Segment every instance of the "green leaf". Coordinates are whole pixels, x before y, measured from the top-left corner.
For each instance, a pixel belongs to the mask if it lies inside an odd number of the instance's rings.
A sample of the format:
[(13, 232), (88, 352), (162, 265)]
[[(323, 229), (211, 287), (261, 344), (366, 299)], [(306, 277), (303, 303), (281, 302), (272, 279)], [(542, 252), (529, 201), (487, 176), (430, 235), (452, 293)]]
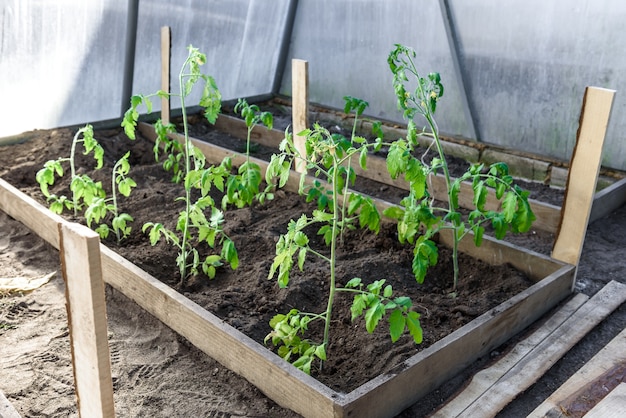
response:
[(223, 245), (222, 250), (222, 257), (230, 263), (231, 269), (236, 270), (239, 264), (238, 253), (236, 249), (233, 241), (229, 239), (226, 239)]
[(474, 187), (474, 192), (473, 203), (478, 210), (484, 211), (484, 206), (486, 202), (487, 198), (488, 190), (483, 181), (479, 181)]
[(502, 210), (504, 215), (504, 219), (507, 223), (511, 223), (514, 217), (517, 210), (517, 195), (511, 191), (506, 194), (502, 203)]
[(353, 321), (361, 315), (363, 311), (367, 306), (367, 299), (366, 295), (362, 294), (358, 294), (354, 296), (353, 302), (350, 309), (352, 314), (351, 319)]
[(380, 320), (384, 314), (385, 310), (384, 305), (377, 299), (370, 307), (365, 313), (366, 329), (370, 335), (374, 331)]
[(353, 278), (346, 283), (345, 287), (348, 288), (356, 288), (360, 286), (362, 281), (362, 279), (360, 278)]
[(388, 319), (389, 321), (389, 329), (392, 342), (396, 342), (400, 337), (404, 331), (405, 326), (406, 324), (406, 320), (400, 309), (396, 309), (390, 314)]
[(298, 254), (298, 266), (301, 271), (303, 270), (304, 264), (306, 258), (306, 254), (307, 252), (306, 248), (301, 248)]
[(481, 226), (477, 226), (473, 228), (474, 236), (474, 243), (476, 247), (480, 247), (482, 243), (485, 228)]
[(421, 344), (423, 340), (423, 335), (421, 325), (419, 320), (420, 316), (419, 314), (413, 311), (409, 311), (406, 318), (406, 325), (416, 344)]
[(395, 141), (390, 147), (386, 160), (387, 168), (390, 175), (392, 179), (397, 179), (400, 174), (405, 172), (407, 167), (407, 163), (405, 154), (406, 148), (402, 141)]
[(391, 206), (389, 207), (383, 211), (383, 215), (387, 217), (392, 219), (399, 220), (403, 218), (405, 213), (405, 211), (399, 207), (395, 206)]
[(328, 359), (327, 358), (325, 347), (325, 344), (320, 344), (322, 345), (317, 346), (314, 353), (318, 358), (324, 361)]

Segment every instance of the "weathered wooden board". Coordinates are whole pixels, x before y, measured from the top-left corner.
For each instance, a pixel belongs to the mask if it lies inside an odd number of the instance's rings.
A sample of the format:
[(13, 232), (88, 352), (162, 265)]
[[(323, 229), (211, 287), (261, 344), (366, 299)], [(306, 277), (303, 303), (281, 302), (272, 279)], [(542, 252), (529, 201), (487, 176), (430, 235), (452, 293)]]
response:
[(544, 324), (525, 339), (519, 343), (509, 352), (494, 364), (487, 368), (476, 373), (469, 384), (458, 394), (434, 414), (432, 418), (441, 418), (456, 417), (462, 414), (465, 409), (486, 392), (506, 373), (520, 361), (533, 349), (550, 335), (557, 328), (564, 322), (584, 303), (588, 300), (587, 296), (582, 294), (578, 294), (548, 319)]
[[(306, 156), (305, 138), (296, 135), (309, 127), (308, 115), (309, 97), (309, 91), (308, 61), (297, 59), (292, 59), (292, 87), (293, 107), (292, 116), (293, 120), (294, 144), (301, 156)], [(295, 163), (295, 171), (301, 173), (306, 171), (306, 162), (302, 159), (297, 159)]]
[(65, 291), (73, 369), (78, 409), (80, 417), (107, 418), (115, 416), (113, 396), (113, 388), (108, 340), (105, 297), (100, 254), (100, 242), (98, 234), (85, 226), (74, 223), (59, 223), (59, 229), (61, 262), (65, 284)]
[(594, 221), (605, 217), (626, 203), (626, 178), (624, 178), (603, 189), (596, 193), (589, 218), (590, 223)]
[(586, 233), (598, 176), (600, 170), (602, 150), (613, 102), (615, 91), (601, 88), (589, 87), (585, 91), (577, 135), (577, 139), (571, 161), (559, 226), (552, 254), (554, 258), (577, 266)]
[[(171, 42), (171, 28), (168, 26), (163, 26), (160, 33), (161, 37), (160, 48), (161, 46), (161, 90), (168, 93), (170, 92), (170, 74)], [(169, 97), (162, 96), (161, 99), (161, 119), (164, 125), (169, 124), (170, 122), (170, 102)]]
[(581, 339), (591, 330), (626, 300), (626, 285), (612, 281), (596, 294), (545, 339), (535, 347), (494, 383), (459, 414), (454, 416), (472, 417), (494, 416), (518, 395), (532, 385)]
[(617, 366), (626, 365), (626, 329), (624, 329), (589, 361), (583, 366), (529, 415), (530, 418), (557, 417), (566, 417), (569, 401), (585, 395), (594, 386), (603, 384), (604, 377), (608, 374)]
[(584, 416), (587, 418), (622, 418), (626, 416), (626, 383), (621, 383), (590, 411)]

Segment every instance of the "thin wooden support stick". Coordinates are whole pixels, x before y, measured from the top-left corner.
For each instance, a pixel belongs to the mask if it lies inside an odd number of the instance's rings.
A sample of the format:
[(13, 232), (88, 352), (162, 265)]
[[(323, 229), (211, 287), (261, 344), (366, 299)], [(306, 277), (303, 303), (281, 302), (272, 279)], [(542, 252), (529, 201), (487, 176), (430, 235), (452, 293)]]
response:
[(566, 186), (566, 190), (561, 212), (561, 218), (552, 253), (552, 258), (574, 265), (578, 264), (589, 220), (601, 163), (602, 150), (613, 102), (615, 91), (596, 87), (587, 87), (584, 96), (580, 117), (576, 143), (571, 160)]
[[(306, 155), (305, 144), (305, 139), (296, 134), (308, 128), (308, 105), (309, 101), (308, 76), (308, 61), (297, 59), (292, 59), (292, 114), (293, 122), (294, 144), (301, 155)], [(296, 162), (295, 170), (301, 173), (306, 171), (306, 162), (299, 158)]]
[[(168, 93), (170, 92), (170, 69), (171, 47), (171, 30), (169, 26), (165, 26), (161, 28), (161, 90)], [(164, 124), (169, 124), (170, 120), (170, 101), (168, 97), (161, 97), (161, 119)]]
[(83, 225), (72, 223), (60, 223), (59, 230), (61, 264), (66, 287), (66, 302), (76, 394), (79, 416), (86, 418), (110, 418), (115, 416), (113, 396), (113, 390), (107, 330), (106, 309), (100, 250), (100, 242), (98, 234)]

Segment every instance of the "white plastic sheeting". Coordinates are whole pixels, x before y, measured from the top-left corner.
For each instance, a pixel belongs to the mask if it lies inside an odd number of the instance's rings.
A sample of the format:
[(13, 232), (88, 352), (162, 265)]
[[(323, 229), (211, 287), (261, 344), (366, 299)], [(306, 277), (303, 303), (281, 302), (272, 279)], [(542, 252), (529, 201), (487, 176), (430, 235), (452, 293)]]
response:
[[(283, 70), (277, 68), (282, 38), (285, 27), (289, 0), (140, 0), (133, 93), (151, 93), (160, 89), (160, 26), (170, 26), (172, 34), (171, 79), (172, 92), (179, 93), (178, 73), (187, 55), (187, 47), (191, 44), (207, 55), (207, 63), (202, 70), (214, 77), (225, 100), (270, 93), (276, 72)], [(180, 103), (173, 99), (172, 108), (180, 107)], [(190, 104), (197, 104), (197, 96), (192, 96)]]
[(118, 117), (122, 90), (112, 87), (122, 83), (122, 67), (125, 35), (124, 31), (126, 0), (55, 1), (41, 0), (1, 0), (0, 5), (0, 129), (0, 137), (15, 134), (35, 128), (48, 128)]
[(603, 165), (626, 170), (626, 147), (623, 140), (626, 127), (626, 33), (623, 26), (626, 19), (626, 2), (615, 0), (534, 0), (499, 2), (493, 0), (451, 1), (452, 16), (457, 32), (471, 103), (477, 116), (477, 125), (484, 141), (569, 160), (575, 141), (579, 115), (585, 87), (589, 85), (617, 90), (604, 148)]
[[(464, 115), (458, 82), (453, 68), (451, 54), (438, 2), (430, 0), (397, 0), (390, 2), (371, 0), (338, 1), (334, 0), (299, 0), (289, 57), (309, 60), (310, 101), (343, 109), (343, 96), (348, 95), (367, 100), (370, 104), (369, 115), (390, 120), (402, 120), (402, 114), (397, 108), (392, 82), (392, 74), (388, 68), (387, 57), (397, 42), (414, 48), (418, 54), (417, 63), (419, 71), (425, 76), (431, 72), (440, 72), (445, 89), (444, 96), (437, 109), (439, 123), (450, 133), (469, 136), (468, 123)], [(291, 88), (290, 65), (284, 75), (281, 93), (290, 94)]]

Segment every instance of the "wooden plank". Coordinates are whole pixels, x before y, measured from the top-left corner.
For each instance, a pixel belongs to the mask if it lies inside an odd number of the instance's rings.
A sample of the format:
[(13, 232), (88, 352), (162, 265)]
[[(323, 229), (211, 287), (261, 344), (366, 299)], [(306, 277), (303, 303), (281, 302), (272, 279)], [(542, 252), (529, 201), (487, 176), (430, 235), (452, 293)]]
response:
[[(160, 42), (161, 50), (161, 90), (170, 94), (170, 69), (171, 47), (171, 30), (169, 26), (163, 26), (161, 29), (161, 44)], [(164, 124), (170, 124), (170, 102), (169, 97), (161, 97), (161, 119)]]
[[(555, 271), (557, 265), (564, 265), (547, 256), (527, 249), (523, 249), (513, 244), (487, 236), (483, 236), (483, 241), (480, 247), (476, 247), (473, 240), (473, 235), (471, 232), (459, 242), (459, 251), (467, 254), (493, 265), (508, 263), (517, 269), (523, 272), (531, 279), (535, 281), (540, 280)], [(453, 239), (452, 230), (441, 230), (439, 234), (439, 241), (450, 247), (453, 245)]]
[(567, 411), (568, 407), (569, 401), (584, 395), (593, 386), (599, 384), (598, 382), (617, 365), (622, 365), (626, 364), (626, 329), (624, 329), (589, 361), (584, 365), (529, 415), (529, 418), (555, 417), (566, 416), (562, 413)]
[(605, 217), (626, 203), (626, 177), (601, 190), (595, 194), (589, 220), (590, 223), (594, 221)]
[(587, 295), (578, 294), (553, 315), (538, 329), (518, 344), (502, 358), (488, 368), (480, 371), (473, 376), (470, 384), (434, 414), (432, 418), (440, 418), (457, 417), (479, 397), (489, 390), (497, 381), (508, 372), (534, 348), (548, 337), (562, 324), (583, 304), (588, 300)]
[(101, 248), (104, 276), (105, 281), (124, 294), (208, 355), (226, 367), (250, 381), (269, 397), (282, 406), (309, 417), (332, 417), (334, 408), (333, 400), (338, 394), (308, 375), (298, 370), (265, 348), (201, 307), (134, 265), (103, 245)]
[(74, 223), (59, 224), (61, 266), (66, 286), (66, 301), (75, 386), (79, 415), (86, 418), (115, 417), (113, 395), (113, 389), (108, 341), (105, 295), (100, 254), (100, 242), (98, 234), (85, 226)]
[(607, 396), (585, 415), (586, 418), (622, 418), (626, 416), (626, 383), (622, 383), (614, 389)]
[(572, 155), (559, 227), (551, 257), (577, 266), (579, 260), (589, 220), (594, 195), (601, 162), (602, 149), (610, 115), (615, 91), (593, 87), (588, 87), (585, 92), (580, 118), (576, 144)]
[(54, 214), (34, 200), (20, 191), (4, 180), (0, 178), (0, 209), (2, 210), (34, 231), (42, 238), (58, 249), (59, 247), (59, 239), (58, 224), (66, 221), (59, 216)]
[(21, 418), (20, 414), (17, 411), (5, 396), (1, 390), (0, 393), (0, 418)]
[[(247, 128), (244, 121), (238, 118), (227, 115), (220, 114), (215, 123), (215, 128), (245, 141), (247, 137)], [(261, 145), (278, 149), (280, 143), (284, 138), (284, 132), (275, 129), (269, 130), (262, 126), (256, 125), (251, 132), (251, 141), (255, 142)]]
[[(305, 138), (297, 135), (302, 131), (308, 128), (308, 113), (309, 97), (308, 86), (309, 82), (308, 73), (308, 61), (297, 59), (292, 59), (292, 111), (294, 140), (294, 144), (301, 156), (306, 156)], [(295, 165), (295, 170), (300, 173), (306, 171), (306, 162), (301, 159), (297, 159)]]
[[(345, 416), (362, 417), (390, 417), (396, 415), (469, 366), (478, 358), (487, 354), (535, 321), (549, 309), (569, 294), (575, 271), (574, 266), (568, 266), (545, 278), (530, 288), (477, 318), (470, 323), (402, 363), (398, 368), (376, 378), (356, 389), (341, 400)], [(477, 417), (488, 416), (483, 414), (471, 415)]]
[(531, 351), (482, 395), (478, 398), (459, 415), (465, 417), (494, 416), (517, 396), (532, 385), (566, 353), (591, 330), (626, 300), (626, 285), (617, 282), (611, 281), (570, 317), (554, 332)]

